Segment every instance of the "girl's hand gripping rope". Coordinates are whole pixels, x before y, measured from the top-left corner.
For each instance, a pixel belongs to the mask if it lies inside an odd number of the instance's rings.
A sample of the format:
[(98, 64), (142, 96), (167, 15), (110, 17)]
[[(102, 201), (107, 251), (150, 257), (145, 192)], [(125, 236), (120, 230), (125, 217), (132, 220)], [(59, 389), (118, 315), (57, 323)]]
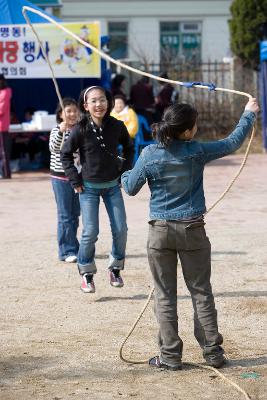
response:
[(245, 111), (250, 111), (255, 113), (256, 115), (259, 111), (259, 108), (256, 98), (251, 97), (247, 103), (245, 107)]
[(63, 133), (67, 131), (68, 127), (68, 126), (67, 122), (63, 121), (59, 124), (60, 133), (61, 132)]

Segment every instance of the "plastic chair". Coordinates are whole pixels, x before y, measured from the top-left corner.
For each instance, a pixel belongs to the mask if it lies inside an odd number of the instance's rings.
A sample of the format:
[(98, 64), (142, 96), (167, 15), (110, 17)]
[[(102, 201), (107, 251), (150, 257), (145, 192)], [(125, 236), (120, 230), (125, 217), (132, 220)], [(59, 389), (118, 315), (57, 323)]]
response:
[(144, 116), (137, 114), (138, 120), (138, 131), (135, 137), (135, 142), (134, 147), (135, 145), (134, 158), (134, 164), (135, 164), (139, 156), (141, 150), (146, 146), (152, 144), (156, 143), (155, 142), (154, 140), (145, 140), (144, 137), (144, 130), (148, 131), (146, 132), (151, 132), (151, 129), (148, 123), (146, 118)]

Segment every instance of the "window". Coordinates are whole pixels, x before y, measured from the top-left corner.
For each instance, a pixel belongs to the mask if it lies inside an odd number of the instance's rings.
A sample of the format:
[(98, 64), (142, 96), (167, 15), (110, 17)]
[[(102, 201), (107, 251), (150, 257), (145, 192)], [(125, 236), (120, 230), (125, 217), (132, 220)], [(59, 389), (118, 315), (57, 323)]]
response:
[(109, 22), (108, 25), (108, 33), (110, 38), (109, 47), (111, 57), (115, 58), (116, 59), (123, 59), (128, 57), (128, 23), (126, 22)]
[(201, 57), (201, 24), (197, 22), (171, 22), (160, 22), (160, 33), (161, 55), (161, 63), (174, 63), (178, 61), (199, 61)]
[(200, 24), (198, 23), (182, 23), (181, 26), (181, 31), (184, 32), (189, 32), (187, 31), (196, 32), (200, 32)]

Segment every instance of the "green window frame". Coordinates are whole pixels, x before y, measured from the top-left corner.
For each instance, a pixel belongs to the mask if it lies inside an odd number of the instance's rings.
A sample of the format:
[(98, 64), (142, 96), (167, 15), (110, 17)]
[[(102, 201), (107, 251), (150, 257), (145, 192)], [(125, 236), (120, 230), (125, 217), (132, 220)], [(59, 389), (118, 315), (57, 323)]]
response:
[(180, 61), (182, 59), (186, 61), (192, 61), (199, 62), (201, 58), (201, 23), (197, 21), (160, 21), (160, 58), (162, 63), (168, 63)]

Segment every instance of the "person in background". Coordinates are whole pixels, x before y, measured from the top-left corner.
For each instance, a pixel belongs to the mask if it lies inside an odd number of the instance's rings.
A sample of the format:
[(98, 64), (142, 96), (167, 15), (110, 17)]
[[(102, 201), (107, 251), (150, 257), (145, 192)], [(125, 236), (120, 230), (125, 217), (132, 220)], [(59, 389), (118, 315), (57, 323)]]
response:
[(116, 95), (114, 98), (114, 107), (110, 115), (114, 117), (119, 120), (123, 121), (126, 127), (131, 138), (134, 139), (138, 130), (138, 119), (136, 114), (135, 111), (126, 104), (124, 96), (120, 95)]
[(29, 106), (30, 107), (26, 107), (24, 111), (24, 122), (31, 122), (34, 114), (36, 112), (36, 108)]
[(111, 84), (111, 92), (114, 98), (117, 95), (123, 96), (126, 102), (127, 97), (125, 91), (124, 85), (126, 80), (126, 77), (122, 74), (116, 74), (114, 78), (112, 79)]
[(7, 82), (3, 74), (0, 74), (0, 155), (2, 171), (2, 179), (11, 179), (10, 159), (12, 143), (11, 138), (9, 134), (10, 118), (10, 111), (11, 103), (12, 91)]
[[(73, 128), (77, 123), (79, 116), (79, 112), (76, 100), (69, 98), (62, 98), (64, 110), (59, 102), (56, 112), (57, 126), (53, 128), (50, 134), (49, 147), (51, 153), (50, 168), (51, 180), (57, 206), (57, 230), (58, 252), (59, 260), (69, 263), (76, 262), (79, 248), (79, 243), (77, 239), (77, 233), (79, 222), (80, 209), (79, 200), (79, 195), (75, 193), (68, 178), (65, 174), (60, 158), (60, 152), (62, 144), (67, 140)], [(76, 168), (80, 168), (77, 164)]]
[[(120, 273), (124, 268), (127, 234), (126, 214), (120, 186), (120, 174), (131, 167), (133, 158), (133, 145), (126, 127), (123, 122), (109, 115), (113, 106), (112, 94), (100, 86), (91, 86), (81, 92), (79, 100), (79, 108), (81, 112), (81, 118), (68, 139), (64, 144), (61, 153), (61, 159), (66, 174), (69, 178), (73, 188), (80, 194), (80, 201), (83, 225), (83, 229), (78, 256), (78, 269), (82, 278), (81, 289), (84, 293), (95, 293), (94, 275), (97, 271), (95, 261), (95, 244), (98, 238), (99, 230), (99, 204), (102, 197), (110, 221), (112, 237), (112, 247), (108, 265), (110, 286), (121, 288), (124, 284)], [(80, 176), (74, 165), (73, 154), (79, 148), (82, 170)], [(118, 154), (118, 145), (122, 146), (122, 158)]]
[[(162, 117), (164, 111), (167, 107), (171, 105), (172, 101), (172, 97), (174, 90), (173, 86), (169, 83), (167, 82), (159, 81), (161, 87), (156, 97), (155, 98), (156, 106), (155, 104), (156, 118), (155, 116), (156, 121), (160, 121)], [(167, 73), (164, 73), (160, 75), (160, 77), (165, 79), (169, 79)]]
[(209, 162), (232, 153), (240, 148), (252, 127), (259, 109), (255, 98), (251, 98), (248, 102), (237, 126), (229, 136), (222, 140), (211, 142), (199, 142), (194, 139), (197, 129), (197, 110), (189, 104), (174, 104), (165, 110), (162, 121), (152, 126), (153, 136), (158, 143), (145, 147), (132, 170), (124, 173), (121, 179), (124, 190), (130, 195), (136, 195), (147, 181), (151, 193), (149, 231), (147, 247), (149, 263), (155, 287), (155, 311), (159, 327), (158, 339), (160, 354), (150, 359), (148, 364), (152, 367), (173, 370), (182, 369), (182, 359), (183, 343), (178, 334), (177, 295), (177, 261), (179, 257), (185, 282), (190, 293), (194, 310), (194, 335), (202, 350), (204, 358), (209, 366), (220, 368), (226, 361), (222, 345), (224, 337), (218, 332), (217, 313), (210, 281), (211, 271), (211, 247), (209, 239), (206, 235), (204, 217), (206, 210), (203, 181), (204, 166)]
[(139, 80), (132, 86), (130, 92), (130, 103), (133, 107), (136, 113), (144, 116), (147, 120), (150, 126), (154, 122), (155, 102), (152, 85), (151, 85), (148, 77), (144, 76)]

